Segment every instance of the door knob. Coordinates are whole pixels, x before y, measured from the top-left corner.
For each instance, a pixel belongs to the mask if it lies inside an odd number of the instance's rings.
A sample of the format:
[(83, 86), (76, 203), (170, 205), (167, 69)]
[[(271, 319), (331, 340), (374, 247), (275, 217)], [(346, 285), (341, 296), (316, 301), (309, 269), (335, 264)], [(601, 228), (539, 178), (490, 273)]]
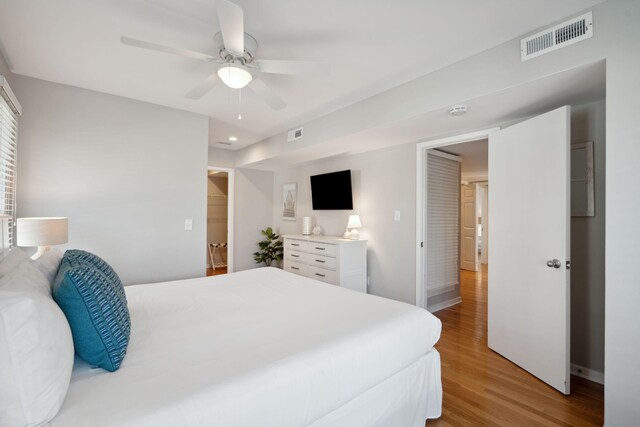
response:
[(562, 266), (562, 263), (557, 259), (552, 259), (554, 260), (550, 260), (546, 263), (548, 267), (558, 269)]

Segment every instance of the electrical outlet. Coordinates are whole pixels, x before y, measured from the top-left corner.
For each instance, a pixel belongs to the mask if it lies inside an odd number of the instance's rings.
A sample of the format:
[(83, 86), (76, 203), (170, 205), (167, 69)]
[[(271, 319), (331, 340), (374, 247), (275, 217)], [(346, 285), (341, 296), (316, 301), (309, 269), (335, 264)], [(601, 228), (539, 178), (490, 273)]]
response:
[(184, 226), (184, 230), (187, 231), (191, 231), (193, 227), (193, 223), (192, 219), (185, 219)]
[(394, 213), (394, 221), (400, 221), (401, 217), (401, 212), (398, 210), (397, 209)]

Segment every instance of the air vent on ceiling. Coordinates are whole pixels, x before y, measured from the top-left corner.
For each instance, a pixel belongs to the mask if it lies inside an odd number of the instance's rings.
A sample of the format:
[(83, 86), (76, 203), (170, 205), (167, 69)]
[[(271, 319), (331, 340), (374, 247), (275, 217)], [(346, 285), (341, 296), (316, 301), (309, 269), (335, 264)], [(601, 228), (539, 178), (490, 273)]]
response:
[(592, 11), (582, 15), (535, 34), (521, 40), (521, 60), (525, 61), (589, 38), (593, 37), (593, 28)]
[(229, 146), (233, 145), (232, 143), (225, 141), (217, 141), (217, 144)]
[(303, 136), (303, 128), (301, 127), (296, 129), (295, 129), (288, 132), (288, 139), (287, 137), (288, 142), (292, 142), (302, 138)]

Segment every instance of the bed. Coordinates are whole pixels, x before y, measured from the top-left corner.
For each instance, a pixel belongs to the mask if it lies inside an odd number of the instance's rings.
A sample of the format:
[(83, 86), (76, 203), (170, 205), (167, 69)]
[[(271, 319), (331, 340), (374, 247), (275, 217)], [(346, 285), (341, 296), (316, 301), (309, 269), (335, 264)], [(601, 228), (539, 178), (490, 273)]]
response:
[(391, 300), (343, 289), (272, 268), (262, 268), (220, 276), (125, 287), (132, 327), (128, 351), (120, 369), (113, 373), (91, 367), (76, 358), (69, 388), (62, 407), (49, 425), (53, 427), (84, 426), (308, 426), (423, 426), (426, 419), (440, 417), (442, 396), (439, 353), (433, 348), (439, 337), (441, 328), (439, 320), (423, 309)]

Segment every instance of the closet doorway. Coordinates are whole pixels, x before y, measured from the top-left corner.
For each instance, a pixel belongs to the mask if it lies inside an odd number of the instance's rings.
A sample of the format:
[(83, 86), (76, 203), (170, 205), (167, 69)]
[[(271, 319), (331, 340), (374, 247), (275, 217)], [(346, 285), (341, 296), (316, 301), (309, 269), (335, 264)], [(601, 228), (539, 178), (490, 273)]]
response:
[(488, 166), (488, 135), (498, 129), (488, 129), (482, 131), (418, 144), (418, 164), (416, 228), (419, 247), (416, 254), (416, 304), (432, 311), (440, 310), (460, 302), (460, 279), (461, 269), (473, 272), (487, 271), (486, 258), (488, 252), (487, 225), (488, 209), (483, 197), (487, 194)]
[[(423, 306), (432, 311), (438, 311), (461, 302), (461, 276), (464, 272), (486, 274), (487, 269), (481, 267), (483, 255), (482, 243), (487, 244), (486, 225), (488, 214), (486, 206), (483, 210), (483, 196), (488, 185), (488, 139), (480, 139), (427, 150), (424, 153), (424, 204), (423, 219), (425, 232), (422, 280), (424, 293)], [(485, 247), (484, 252), (486, 258), (487, 252)]]
[(234, 173), (233, 169), (217, 167), (209, 167), (207, 175), (207, 246), (205, 251), (207, 276), (225, 274), (233, 271), (233, 201)]

